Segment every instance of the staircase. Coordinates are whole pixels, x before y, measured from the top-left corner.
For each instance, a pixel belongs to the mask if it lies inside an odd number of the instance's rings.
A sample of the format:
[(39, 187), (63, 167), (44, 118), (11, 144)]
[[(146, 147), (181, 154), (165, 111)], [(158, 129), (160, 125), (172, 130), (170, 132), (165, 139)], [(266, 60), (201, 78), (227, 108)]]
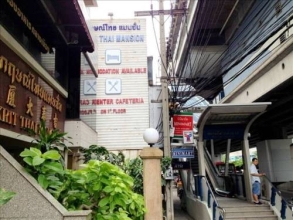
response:
[(263, 203), (262, 205), (256, 205), (253, 203), (248, 202), (243, 200), (232, 198), (219, 198), (221, 197), (217, 198), (220, 207), (224, 208), (225, 212), (224, 219), (227, 220), (253, 220), (257, 219), (272, 220), (278, 220), (278, 218), (274, 213), (273, 211), (267, 203)]

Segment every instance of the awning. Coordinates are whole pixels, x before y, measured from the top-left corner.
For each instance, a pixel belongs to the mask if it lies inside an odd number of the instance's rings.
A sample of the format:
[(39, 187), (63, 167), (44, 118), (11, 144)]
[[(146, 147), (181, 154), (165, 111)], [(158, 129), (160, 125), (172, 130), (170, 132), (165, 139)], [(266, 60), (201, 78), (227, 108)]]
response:
[[(58, 47), (65, 43), (67, 45), (71, 47), (80, 47), (82, 52), (94, 52), (94, 43), (91, 37), (90, 32), (87, 25), (81, 9), (79, 5), (78, 0), (33, 0), (38, 2), (35, 6), (38, 13), (34, 12), (34, 10), (28, 10), (28, 12), (34, 21), (35, 26), (37, 26), (39, 32), (46, 36), (46, 40), (50, 46), (54, 47)], [(25, 8), (25, 5), (21, 6)], [(53, 26), (55, 28), (50, 28)], [(40, 9), (38, 8), (40, 5)]]
[(221, 140), (222, 139), (244, 139), (248, 134), (249, 129), (254, 120), (259, 116), (266, 111), (267, 107), (272, 104), (269, 102), (261, 102), (263, 103), (240, 104), (226, 104), (210, 105), (204, 110), (199, 119), (197, 124), (198, 130), (198, 136), (200, 141), (207, 139)]
[[(89, 52), (93, 52), (94, 50), (94, 43), (90, 34), (90, 32), (87, 25), (84, 17), (80, 7), (78, 3), (78, 0), (72, 0), (73, 3), (77, 11), (79, 18), (80, 21), (83, 26), (85, 32), (87, 36), (90, 43), (90, 45), (87, 51)], [(68, 1), (63, 1), (66, 2)]]

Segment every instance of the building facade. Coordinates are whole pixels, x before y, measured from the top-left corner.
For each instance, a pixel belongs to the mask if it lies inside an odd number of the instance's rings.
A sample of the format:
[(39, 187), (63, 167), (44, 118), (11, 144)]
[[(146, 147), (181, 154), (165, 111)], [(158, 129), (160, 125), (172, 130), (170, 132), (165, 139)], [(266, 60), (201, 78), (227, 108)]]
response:
[(80, 102), (81, 114), (81, 119), (98, 132), (98, 145), (103, 146), (112, 151), (119, 150), (123, 150), (136, 152), (146, 145), (142, 138), (144, 130), (149, 127), (149, 108), (148, 85), (147, 58), (147, 54), (146, 23), (144, 19), (110, 19), (106, 20), (91, 20), (91, 24), (94, 31), (94, 40), (97, 47), (97, 60), (91, 59), (97, 63), (97, 70), (99, 77), (95, 79), (85, 71), (82, 71), (81, 80), (81, 98)]
[(61, 131), (65, 131), (65, 121), (69, 119), (79, 120), (79, 96), (80, 74), (80, 64), (81, 54), (86, 55), (94, 50), (94, 44), (77, 0), (67, 1), (32, 1), (28, 4), (18, 0), (0, 1), (0, 80), (1, 84), (0, 91), (0, 144), (12, 154), (17, 156), (22, 149), (29, 146), (32, 140), (28, 135), (26, 129), (32, 129), (37, 133), (41, 119), (45, 121), (46, 126), (49, 130), (56, 129)]

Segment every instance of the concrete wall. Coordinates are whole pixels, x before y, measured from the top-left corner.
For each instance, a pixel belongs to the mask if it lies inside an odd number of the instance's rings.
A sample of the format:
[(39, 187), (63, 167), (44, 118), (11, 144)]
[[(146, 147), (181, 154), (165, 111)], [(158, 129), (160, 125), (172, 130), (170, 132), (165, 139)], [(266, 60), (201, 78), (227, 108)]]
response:
[[(206, 196), (204, 196), (204, 201), (202, 201), (198, 199), (193, 195), (194, 185), (193, 175), (188, 173), (188, 172), (183, 170), (180, 172), (184, 187), (185, 191), (185, 195), (183, 205), (184, 203), (184, 208), (186, 208), (188, 214), (195, 220), (207, 220), (212, 219), (212, 216), (211, 209), (208, 208), (207, 203)], [(191, 184), (193, 185), (188, 184), (188, 180)], [(190, 175), (190, 180), (188, 177), (188, 175)], [(204, 187), (205, 189), (205, 184)]]
[(8, 203), (0, 207), (0, 219), (3, 220), (51, 220), (89, 220), (91, 211), (77, 211), (69, 212), (49, 193), (40, 187), (36, 180), (25, 171), (23, 167), (0, 146), (0, 187), (16, 193), (15, 197), (11, 199)]
[[(96, 131), (95, 131), (84, 122), (80, 120), (66, 120), (65, 122), (65, 126), (64, 130), (71, 139), (70, 140), (73, 144), (73, 146), (78, 147), (82, 147), (87, 148), (91, 145), (97, 144), (98, 140), (98, 135)], [(67, 146), (72, 146), (72, 144), (66, 142)]]
[(206, 202), (202, 202), (194, 197), (193, 195), (187, 195), (186, 198), (186, 208), (189, 215), (195, 219), (193, 220), (205, 220), (212, 219), (212, 216), (209, 210), (208, 209)]
[(293, 181), (293, 165), (291, 161), (290, 145), (293, 141), (290, 139), (278, 139), (276, 140), (267, 140), (257, 143), (257, 151), (259, 163), (260, 172), (265, 172), (268, 178), (273, 182)]

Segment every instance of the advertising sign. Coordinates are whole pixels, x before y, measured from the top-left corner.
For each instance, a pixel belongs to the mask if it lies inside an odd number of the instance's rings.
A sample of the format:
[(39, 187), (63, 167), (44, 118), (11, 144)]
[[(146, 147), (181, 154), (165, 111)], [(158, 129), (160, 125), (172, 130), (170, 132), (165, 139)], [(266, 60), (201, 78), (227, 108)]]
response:
[(172, 158), (174, 159), (178, 158), (176, 159), (183, 158), (194, 158), (194, 148), (192, 147), (188, 148), (173, 148), (172, 151)]
[(183, 137), (183, 131), (188, 131), (193, 130), (193, 117), (192, 113), (178, 113), (180, 114), (175, 114), (173, 117), (173, 125), (175, 129), (174, 133), (174, 137)]
[(191, 144), (194, 143), (193, 138), (193, 130), (189, 130), (191, 131), (183, 131), (183, 143), (187, 144)]

